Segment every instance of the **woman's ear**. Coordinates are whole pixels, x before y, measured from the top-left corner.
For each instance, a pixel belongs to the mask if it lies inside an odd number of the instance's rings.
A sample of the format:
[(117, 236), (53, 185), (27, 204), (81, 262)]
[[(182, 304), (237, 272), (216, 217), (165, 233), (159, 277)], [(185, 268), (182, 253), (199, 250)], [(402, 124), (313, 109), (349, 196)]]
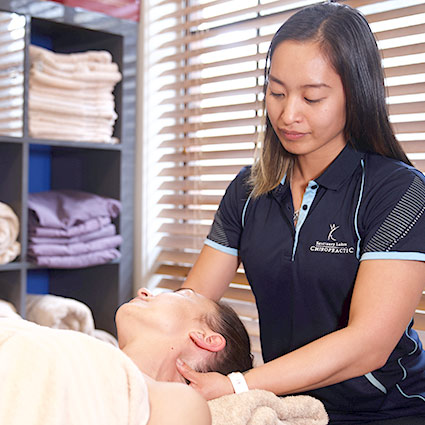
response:
[(193, 343), (200, 348), (212, 352), (216, 352), (220, 351), (225, 348), (226, 342), (225, 338), (221, 334), (212, 332), (211, 333), (199, 332), (192, 331), (188, 334)]

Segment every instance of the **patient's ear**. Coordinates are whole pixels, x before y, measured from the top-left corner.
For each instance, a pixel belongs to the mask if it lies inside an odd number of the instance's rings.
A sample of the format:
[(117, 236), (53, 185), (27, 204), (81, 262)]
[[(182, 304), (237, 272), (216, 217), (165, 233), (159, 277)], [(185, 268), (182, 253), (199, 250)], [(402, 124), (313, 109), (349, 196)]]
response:
[(194, 331), (189, 333), (190, 338), (199, 348), (204, 349), (211, 352), (216, 352), (220, 351), (225, 348), (226, 342), (225, 338), (221, 334), (210, 332), (212, 333), (196, 332)]

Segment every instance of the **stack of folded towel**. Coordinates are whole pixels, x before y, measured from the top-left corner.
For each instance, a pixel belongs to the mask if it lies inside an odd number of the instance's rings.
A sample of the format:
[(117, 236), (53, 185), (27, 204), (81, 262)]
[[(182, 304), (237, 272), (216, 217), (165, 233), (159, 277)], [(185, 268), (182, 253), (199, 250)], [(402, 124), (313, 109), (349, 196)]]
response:
[(119, 143), (118, 138), (112, 137), (114, 124), (117, 117), (113, 92), (115, 85), (121, 80), (122, 76), (116, 63), (112, 62), (112, 55), (106, 51), (90, 51), (79, 53), (62, 54), (53, 52), (37, 46), (30, 45), (30, 58), (31, 64), (29, 80), (29, 131), (31, 136), (41, 138), (92, 142)]
[(17, 240), (19, 232), (19, 222), (18, 218), (12, 209), (6, 204), (0, 202), (0, 264), (5, 264), (14, 260), (20, 253), (20, 244)]
[(54, 268), (75, 268), (92, 266), (107, 263), (120, 257), (120, 252), (116, 249), (122, 242), (122, 237), (116, 234), (116, 226), (112, 223), (112, 219), (118, 216), (121, 210), (121, 203), (117, 200), (86, 192), (70, 190), (54, 190), (29, 194), (28, 205), (29, 210), (28, 225), (29, 231), (28, 260), (40, 266)]
[(10, 13), (0, 13), (0, 133), (10, 136), (18, 137), (22, 137), (23, 121), (23, 98), (24, 88), (23, 83), (24, 79), (23, 75), (24, 57), (25, 17)]

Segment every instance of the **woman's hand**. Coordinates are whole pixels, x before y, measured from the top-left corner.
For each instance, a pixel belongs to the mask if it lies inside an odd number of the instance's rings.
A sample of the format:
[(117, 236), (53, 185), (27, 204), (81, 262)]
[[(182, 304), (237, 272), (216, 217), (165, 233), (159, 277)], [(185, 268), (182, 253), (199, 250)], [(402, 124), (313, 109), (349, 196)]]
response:
[(229, 378), (226, 376), (216, 372), (201, 373), (193, 370), (185, 363), (178, 358), (176, 365), (179, 372), (184, 378), (190, 382), (190, 386), (200, 393), (207, 401), (224, 395), (233, 393), (233, 388)]

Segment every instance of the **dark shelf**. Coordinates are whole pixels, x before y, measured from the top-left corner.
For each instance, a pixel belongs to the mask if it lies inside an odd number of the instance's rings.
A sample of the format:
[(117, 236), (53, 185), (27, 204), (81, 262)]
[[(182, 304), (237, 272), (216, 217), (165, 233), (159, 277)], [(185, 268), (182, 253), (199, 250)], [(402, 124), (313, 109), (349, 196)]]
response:
[[(48, 277), (48, 293), (79, 299), (91, 308), (97, 327), (115, 333), (114, 314), (119, 305), (129, 300), (133, 296), (134, 177), (136, 105), (137, 47), (138, 23), (108, 16), (78, 8), (70, 8), (56, 2), (36, 0), (3, 0), (0, 5), (0, 10), (25, 15), (26, 19), (24, 84), (23, 137), (13, 137), (0, 134), (0, 178), (3, 183), (0, 187), (0, 201), (12, 206), (20, 221), (21, 256), (13, 262), (0, 266), (0, 297), (13, 303), (21, 315), (25, 318), (25, 304), (29, 275), (40, 275)], [(115, 123), (113, 136), (119, 138), (120, 144), (97, 143), (44, 139), (29, 137), (28, 132), (29, 49), (31, 43), (45, 46), (58, 53), (83, 52), (89, 50), (106, 50), (110, 52), (122, 75), (122, 80), (114, 88), (115, 107), (118, 117)], [(49, 171), (46, 178), (50, 189), (77, 189), (119, 199), (122, 206), (122, 212), (114, 221), (124, 241), (120, 247), (121, 259), (103, 265), (74, 269), (51, 269), (37, 266), (25, 260), (27, 252), (28, 216), (27, 206), (29, 190), (37, 175), (40, 158), (47, 159)], [(45, 189), (30, 189), (36, 191)]]

